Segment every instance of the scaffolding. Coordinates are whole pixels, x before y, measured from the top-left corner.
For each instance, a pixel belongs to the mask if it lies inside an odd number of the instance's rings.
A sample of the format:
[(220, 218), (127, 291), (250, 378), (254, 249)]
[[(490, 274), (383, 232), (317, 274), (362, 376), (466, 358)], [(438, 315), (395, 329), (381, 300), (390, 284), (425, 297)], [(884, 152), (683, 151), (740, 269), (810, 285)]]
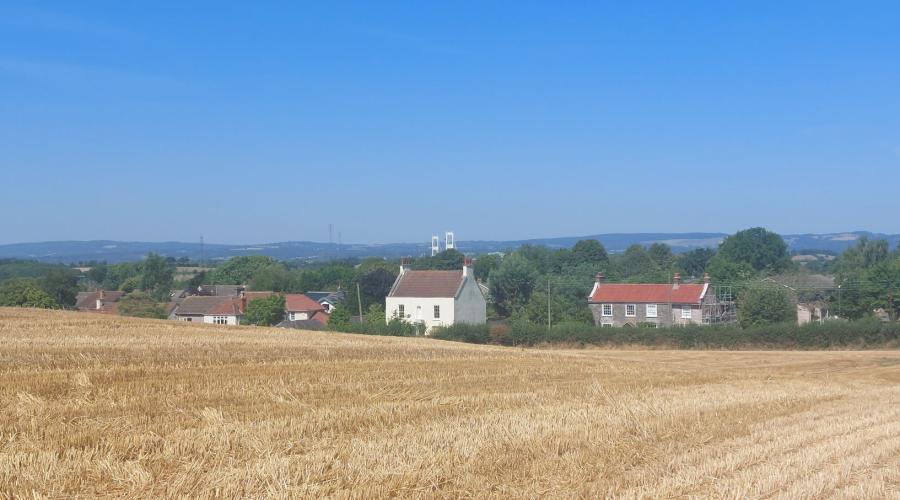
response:
[(716, 285), (711, 287), (713, 292), (711, 295), (714, 299), (710, 301), (705, 301), (702, 305), (702, 316), (703, 324), (720, 324), (735, 323), (737, 320), (737, 312), (735, 296), (731, 285)]

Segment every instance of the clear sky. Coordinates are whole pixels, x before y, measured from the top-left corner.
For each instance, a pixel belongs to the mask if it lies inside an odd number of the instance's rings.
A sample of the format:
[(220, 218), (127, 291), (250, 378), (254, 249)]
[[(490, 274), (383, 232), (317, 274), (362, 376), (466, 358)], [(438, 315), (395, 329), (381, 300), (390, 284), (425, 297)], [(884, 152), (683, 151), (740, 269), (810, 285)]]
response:
[(328, 239), (329, 222), (346, 242), (427, 241), (430, 235), (452, 228), (460, 239), (511, 239), (616, 232), (732, 231), (758, 224), (780, 232), (900, 231), (900, 2), (657, 2), (357, 2), (42, 2), (7, 0), (0, 4), (0, 212), (0, 243), (69, 239), (177, 240), (234, 243)]

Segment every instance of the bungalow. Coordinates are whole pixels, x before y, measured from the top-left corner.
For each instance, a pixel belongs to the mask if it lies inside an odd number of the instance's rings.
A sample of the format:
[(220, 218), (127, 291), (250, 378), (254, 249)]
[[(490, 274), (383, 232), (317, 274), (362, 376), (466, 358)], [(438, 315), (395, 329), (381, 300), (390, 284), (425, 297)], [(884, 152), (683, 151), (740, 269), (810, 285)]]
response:
[(328, 315), (324, 306), (318, 302), (303, 294), (287, 294), (285, 297), (285, 320), (291, 321), (316, 320), (323, 324), (326, 324)]
[(401, 264), (400, 273), (386, 298), (386, 319), (389, 323), (393, 318), (423, 326), (426, 336), (434, 327), (449, 326), (458, 323), (481, 324), (486, 323), (486, 300), (475, 279), (471, 259), (466, 258), (462, 270), (410, 270), (410, 259), (404, 258)]
[(77, 294), (75, 308), (80, 311), (95, 312), (106, 314), (118, 314), (118, 302), (123, 296), (125, 292), (117, 291), (111, 291), (99, 290), (92, 292), (80, 292)]
[(711, 293), (708, 275), (700, 284), (681, 284), (680, 273), (675, 273), (673, 284), (606, 284), (603, 273), (598, 273), (588, 301), (596, 325), (606, 327), (625, 327), (648, 326), (654, 327), (706, 323), (708, 319), (704, 312), (705, 306), (714, 306), (716, 299), (715, 294)]
[(245, 299), (227, 296), (189, 296), (182, 301), (173, 312), (172, 316), (179, 321), (226, 325), (239, 325), (246, 305)]

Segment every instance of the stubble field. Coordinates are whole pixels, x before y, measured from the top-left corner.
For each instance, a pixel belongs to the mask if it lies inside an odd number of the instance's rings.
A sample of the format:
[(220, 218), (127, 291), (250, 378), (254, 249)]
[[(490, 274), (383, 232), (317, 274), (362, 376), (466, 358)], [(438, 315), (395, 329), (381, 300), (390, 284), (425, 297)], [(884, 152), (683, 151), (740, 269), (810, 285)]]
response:
[(893, 351), (845, 352), (743, 352), (544, 350), (475, 346), (427, 340), (196, 325), (60, 312), (0, 309), (0, 497), (42, 496), (337, 497), (511, 497), (821, 497), (900, 498), (900, 353)]

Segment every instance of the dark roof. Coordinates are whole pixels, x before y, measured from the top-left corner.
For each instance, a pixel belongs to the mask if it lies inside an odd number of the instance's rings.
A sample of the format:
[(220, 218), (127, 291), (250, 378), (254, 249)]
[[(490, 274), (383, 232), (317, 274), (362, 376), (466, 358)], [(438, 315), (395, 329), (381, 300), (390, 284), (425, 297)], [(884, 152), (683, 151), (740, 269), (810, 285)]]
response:
[(700, 304), (708, 288), (708, 284), (682, 284), (676, 289), (672, 284), (610, 284), (604, 283), (596, 286), (589, 300), (592, 303), (664, 303), (687, 304)]
[[(75, 307), (78, 309), (87, 310), (97, 310), (97, 301), (100, 297), (101, 291), (95, 291), (91, 292), (80, 292), (77, 294)], [(104, 308), (110, 307), (121, 299), (125, 292), (117, 291), (102, 291), (103, 296), (102, 303)]]
[(400, 275), (389, 293), (390, 297), (444, 297), (451, 298), (455, 297), (462, 285), (465, 278), (462, 270), (445, 271), (429, 270), (410, 270), (404, 272)]
[(223, 296), (192, 296), (184, 299), (175, 312), (176, 315), (210, 315), (214, 314), (225, 315), (240, 315), (240, 300), (233, 297)]
[(240, 285), (201, 285), (198, 290), (199, 294), (205, 296), (228, 296), (235, 297), (239, 296), (244, 287)]
[(328, 291), (310, 291), (305, 293), (306, 296), (320, 303), (326, 301), (333, 304), (337, 304), (345, 299), (346, 295), (344, 291), (326, 292)]

